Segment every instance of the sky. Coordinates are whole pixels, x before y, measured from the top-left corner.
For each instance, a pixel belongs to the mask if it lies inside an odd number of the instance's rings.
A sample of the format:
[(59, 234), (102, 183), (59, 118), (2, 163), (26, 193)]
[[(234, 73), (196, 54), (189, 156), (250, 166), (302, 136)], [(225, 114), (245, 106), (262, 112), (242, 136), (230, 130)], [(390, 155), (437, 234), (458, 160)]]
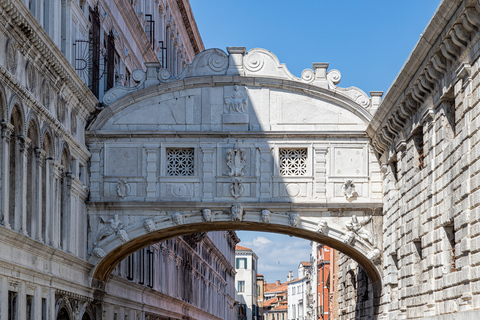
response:
[[(299, 77), (304, 69), (311, 68), (313, 62), (329, 62), (329, 69), (338, 69), (343, 74), (339, 87), (357, 86), (368, 94), (372, 91), (387, 91), (402, 67), (440, 3), (441, 0), (267, 0), (189, 0), (206, 49), (211, 48), (219, 48), (226, 51), (226, 47), (264, 48), (274, 53), (287, 67), (293, 75)], [(264, 275), (267, 282), (278, 280), (285, 281), (290, 270), (297, 276), (298, 263), (303, 260), (307, 262), (310, 258), (310, 242), (302, 239), (276, 234), (239, 231), (238, 235), (242, 241), (240, 245), (251, 248), (259, 257), (258, 272)]]
[(219, 48), (226, 51), (226, 47), (264, 48), (274, 53), (295, 76), (299, 77), (304, 69), (311, 68), (313, 62), (329, 62), (329, 69), (338, 69), (343, 74), (339, 87), (357, 86), (368, 94), (371, 91), (387, 91), (420, 37), (439, 4), (441, 0), (246, 0), (189, 0), (206, 49), (211, 48)]

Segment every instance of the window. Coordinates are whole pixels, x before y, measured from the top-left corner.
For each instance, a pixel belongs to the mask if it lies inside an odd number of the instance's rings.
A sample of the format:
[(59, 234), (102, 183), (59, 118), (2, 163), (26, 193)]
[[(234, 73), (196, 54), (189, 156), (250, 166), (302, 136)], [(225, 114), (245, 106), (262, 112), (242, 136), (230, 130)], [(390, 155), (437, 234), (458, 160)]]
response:
[(296, 293), (296, 288), (294, 287), (292, 287), (292, 295), (295, 295)]
[(239, 269), (247, 269), (247, 259), (245, 258), (237, 258), (236, 261), (236, 268)]
[(167, 149), (166, 148), (167, 166), (167, 176), (194, 176), (194, 149), (192, 148), (179, 149), (175, 148)]
[(307, 148), (303, 148), (299, 149), (279, 149), (279, 156), (280, 174), (283, 176), (303, 176), (307, 174)]
[(244, 292), (245, 290), (245, 281), (238, 281), (238, 292)]

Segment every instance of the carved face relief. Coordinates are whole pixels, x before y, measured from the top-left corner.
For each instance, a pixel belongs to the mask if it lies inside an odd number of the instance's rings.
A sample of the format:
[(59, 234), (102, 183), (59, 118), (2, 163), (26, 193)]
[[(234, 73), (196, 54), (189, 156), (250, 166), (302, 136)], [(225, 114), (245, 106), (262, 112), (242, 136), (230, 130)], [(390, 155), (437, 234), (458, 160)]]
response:
[(342, 241), (346, 244), (347, 244), (351, 245), (353, 242), (355, 238), (355, 232), (354, 234), (351, 230), (350, 232), (346, 233), (343, 238)]
[(243, 207), (239, 205), (233, 205), (231, 208), (231, 212), (233, 222), (234, 221), (242, 221), (243, 219)]
[(266, 210), (262, 210), (261, 215), (262, 221), (266, 223), (269, 223), (270, 221), (271, 213), (270, 211), (265, 209)]
[(183, 220), (183, 216), (178, 212), (175, 212), (172, 216), (172, 220), (174, 224), (174, 225), (178, 225), (182, 224)]
[(156, 230), (155, 224), (152, 219), (148, 219), (144, 221), (144, 227), (146, 228), (147, 232), (151, 232)]
[(213, 217), (212, 214), (211, 209), (203, 209), (202, 212), (203, 217), (206, 222), (211, 222)]
[(296, 227), (300, 221), (300, 215), (296, 213), (289, 213), (289, 221), (291, 226)]
[(326, 230), (327, 230), (328, 226), (327, 222), (324, 220), (322, 220), (318, 223), (316, 231), (319, 233), (324, 234), (325, 234)]

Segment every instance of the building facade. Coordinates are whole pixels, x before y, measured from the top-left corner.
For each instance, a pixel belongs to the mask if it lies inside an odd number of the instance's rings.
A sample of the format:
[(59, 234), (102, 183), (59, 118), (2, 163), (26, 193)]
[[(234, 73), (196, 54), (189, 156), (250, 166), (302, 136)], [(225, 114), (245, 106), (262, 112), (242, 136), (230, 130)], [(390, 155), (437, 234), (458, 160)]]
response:
[(312, 319), (311, 310), (308, 305), (309, 303), (309, 297), (308, 297), (311, 292), (311, 285), (312, 281), (311, 274), (310, 270), (311, 266), (310, 262), (302, 261), (298, 267), (298, 277), (288, 282), (288, 319), (297, 320), (301, 320)]
[(236, 293), (235, 297), (238, 303), (238, 320), (255, 320), (259, 319), (260, 313), (258, 306), (257, 295), (257, 265), (258, 257), (252, 250), (252, 249), (236, 245), (235, 250), (235, 268), (236, 274), (235, 278), (236, 286)]
[[(204, 49), (188, 1), (125, 1), (120, 3), (108, 1), (32, 1), (6, 1), (1, 4), (0, 44), (3, 49), (0, 55), (0, 104), (2, 117), (1, 188), (1, 237), (2, 267), (0, 271), (0, 319), (178, 319), (186, 317), (210, 319), (232, 318), (234, 313), (234, 246), (239, 241), (234, 233), (224, 231), (190, 235), (155, 244), (135, 253), (117, 265), (100, 304), (92, 289), (87, 270), (91, 268), (87, 261), (88, 221), (87, 200), (91, 189), (89, 174), (93, 167), (89, 167), (90, 154), (85, 142), (85, 127), (98, 110), (105, 91), (117, 85), (133, 86), (135, 79), (133, 70), (144, 67), (144, 63), (158, 61), (175, 76), (198, 53)], [(124, 223), (116, 217), (104, 217), (103, 237), (113, 233)]]

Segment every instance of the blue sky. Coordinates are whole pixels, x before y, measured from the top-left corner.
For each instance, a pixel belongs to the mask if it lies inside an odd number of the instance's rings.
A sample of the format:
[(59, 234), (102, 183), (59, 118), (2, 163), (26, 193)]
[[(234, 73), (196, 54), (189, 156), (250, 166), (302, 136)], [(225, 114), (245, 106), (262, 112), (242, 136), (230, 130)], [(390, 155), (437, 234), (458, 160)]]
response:
[[(294, 75), (299, 77), (304, 69), (311, 68), (313, 62), (329, 62), (329, 69), (338, 69), (343, 74), (339, 87), (357, 86), (368, 94), (371, 91), (387, 91), (420, 37), (439, 4), (440, 0), (288, 0), (189, 0), (206, 48), (219, 48), (224, 50), (229, 46), (245, 46), (247, 50), (260, 47), (272, 51), (287, 67)], [(259, 272), (265, 275), (267, 281), (272, 282), (278, 279), (285, 282), (289, 270), (296, 272), (300, 260), (309, 260), (310, 252), (309, 241), (282, 235), (256, 232), (238, 232), (244, 246), (252, 248), (260, 258), (259, 263)]]

